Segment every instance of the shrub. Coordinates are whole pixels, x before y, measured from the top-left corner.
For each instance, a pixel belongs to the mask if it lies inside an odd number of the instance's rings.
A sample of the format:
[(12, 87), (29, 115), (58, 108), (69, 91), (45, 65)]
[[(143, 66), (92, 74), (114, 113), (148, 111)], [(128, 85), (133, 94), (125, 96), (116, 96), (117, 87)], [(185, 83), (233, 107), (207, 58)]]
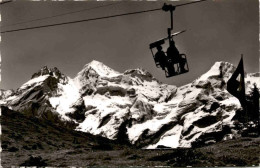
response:
[(11, 147), (7, 150), (10, 152), (15, 152), (19, 150), (19, 149), (15, 147)]
[(25, 163), (20, 164), (20, 166), (47, 166), (47, 163), (45, 161), (47, 160), (43, 160), (41, 156), (36, 157), (32, 156), (29, 156), (31, 157), (24, 162)]

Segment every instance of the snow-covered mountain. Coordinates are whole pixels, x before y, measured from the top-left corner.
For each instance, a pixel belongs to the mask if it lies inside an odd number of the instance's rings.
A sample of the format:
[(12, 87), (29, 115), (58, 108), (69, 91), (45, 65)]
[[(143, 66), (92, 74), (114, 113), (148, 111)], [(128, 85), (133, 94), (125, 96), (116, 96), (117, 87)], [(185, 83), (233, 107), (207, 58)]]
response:
[[(144, 148), (155, 148), (159, 146), (174, 147), (190, 147), (199, 143), (205, 144), (223, 140), (239, 134), (235, 127), (233, 118), (241, 108), (239, 101), (227, 92), (225, 84), (236, 68), (232, 64), (225, 62), (216, 62), (209, 71), (191, 83), (178, 88), (175, 86), (164, 84), (155, 79), (150, 73), (142, 69), (136, 69), (128, 70), (123, 73), (118, 72), (97, 61), (93, 61), (88, 64), (72, 79), (61, 73), (57, 68), (51, 69), (45, 67), (33, 75), (31, 80), (24, 84), (14, 92), (1, 97), (0, 104), (7, 106), (12, 109), (30, 115), (38, 117), (69, 126), (73, 129), (113, 139), (117, 139), (124, 143), (131, 143)], [(255, 82), (258, 88), (260, 83), (259, 74), (248, 74), (246, 79), (247, 93), (249, 93)]]

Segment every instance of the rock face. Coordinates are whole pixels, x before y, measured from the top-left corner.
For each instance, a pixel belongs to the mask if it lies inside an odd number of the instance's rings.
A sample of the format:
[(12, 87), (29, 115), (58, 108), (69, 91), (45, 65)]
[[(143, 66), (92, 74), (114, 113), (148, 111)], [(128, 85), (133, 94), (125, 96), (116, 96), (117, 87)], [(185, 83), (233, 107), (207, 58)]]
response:
[(0, 100), (4, 100), (9, 97), (13, 95), (14, 95), (14, 90), (6, 90), (0, 89)]
[[(10, 109), (24, 113), (28, 116), (37, 117), (43, 119), (48, 120), (55, 123), (63, 125), (67, 125), (69, 124), (75, 127), (75, 123), (74, 123), (69, 120), (63, 121), (58, 112), (54, 109), (50, 103), (49, 98), (57, 96), (60, 94), (60, 85), (67, 85), (70, 79), (64, 75), (60, 73), (60, 72), (57, 68), (49, 69), (45, 66), (38, 72), (33, 75), (31, 80), (30, 80), (24, 84), (19, 88), (12, 94), (6, 98), (2, 100), (1, 104), (9, 107)], [(59, 72), (59, 75), (54, 72)]]
[[(209, 71), (191, 83), (178, 88), (174, 86), (161, 83), (145, 70), (141, 69), (128, 70), (123, 73), (119, 73), (97, 61), (92, 61), (81, 70), (73, 80), (60, 72), (57, 68), (51, 69), (45, 67), (33, 75), (31, 80), (24, 84), (13, 93), (8, 96), (2, 97), (1, 104), (20, 112), (30, 115), (50, 120), (53, 122), (66, 123), (65, 125), (70, 125), (72, 129), (106, 137), (110, 139), (117, 139), (124, 143), (131, 143), (143, 148), (172, 147), (172, 148), (198, 146), (202, 144), (209, 144), (238, 135), (233, 119), (237, 111), (241, 110), (240, 102), (226, 91), (226, 83), (236, 68), (232, 64), (224, 62), (216, 62)], [(258, 82), (259, 78), (256, 74), (250, 74), (246, 79), (246, 83), (248, 88), (252, 87), (254, 82)]]

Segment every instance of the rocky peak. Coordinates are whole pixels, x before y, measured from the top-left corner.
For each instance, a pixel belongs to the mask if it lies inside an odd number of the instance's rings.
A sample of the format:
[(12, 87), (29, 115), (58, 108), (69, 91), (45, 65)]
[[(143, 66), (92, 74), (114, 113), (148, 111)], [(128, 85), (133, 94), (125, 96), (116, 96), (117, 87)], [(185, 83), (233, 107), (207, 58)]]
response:
[(85, 65), (82, 70), (78, 73), (74, 79), (73, 79), (76, 85), (80, 90), (80, 92), (84, 93), (87, 92), (92, 92), (97, 89), (95, 89), (98, 82), (99, 81), (105, 79), (103, 80), (108, 80), (112, 78), (117, 77), (121, 75), (120, 73), (112, 69), (100, 62), (95, 60), (93, 60), (93, 61)]
[(49, 75), (56, 78), (57, 79), (62, 83), (65, 84), (68, 80), (66, 76), (60, 72), (60, 71), (57, 67), (51, 68), (47, 68), (49, 67), (45, 66), (43, 67), (37, 72), (32, 75), (31, 79), (33, 79), (41, 76), (48, 75)]
[(120, 75), (120, 73), (114, 70), (100, 62), (95, 60), (92, 61), (84, 66), (83, 70), (79, 72), (77, 76), (82, 76), (89, 77), (94, 76), (99, 77), (97, 76), (106, 77), (112, 77)]
[(229, 78), (235, 70), (234, 64), (233, 66), (231, 63), (220, 61), (222, 62), (216, 62), (211, 68), (211, 69), (200, 77), (199, 80), (206, 80), (214, 78), (221, 78), (225, 80), (225, 81), (229, 79)]
[(141, 68), (136, 68), (138, 69), (134, 69), (126, 70), (124, 73), (124, 75), (131, 75), (131, 77), (137, 77), (143, 80), (150, 81), (154, 80), (158, 82), (157, 79), (154, 78), (151, 73), (148, 72), (148, 71)]

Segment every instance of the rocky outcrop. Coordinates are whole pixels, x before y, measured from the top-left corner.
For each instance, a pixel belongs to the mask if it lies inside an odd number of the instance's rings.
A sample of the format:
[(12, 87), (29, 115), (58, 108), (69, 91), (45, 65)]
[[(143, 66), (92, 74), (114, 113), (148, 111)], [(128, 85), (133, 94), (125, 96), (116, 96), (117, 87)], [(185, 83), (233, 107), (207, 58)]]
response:
[(12, 96), (16, 93), (15, 92), (14, 90), (6, 90), (0, 89), (0, 100), (4, 100), (11, 96)]
[(50, 97), (57, 97), (60, 93), (60, 86), (58, 85), (63, 85), (68, 83), (68, 77), (61, 73), (57, 68), (49, 69), (45, 66), (31, 77), (33, 78), (24, 84), (14, 92), (5, 98), (5, 102), (0, 104), (10, 107), (10, 109), (21, 112), (27, 116), (34, 117), (45, 120), (55, 123), (59, 125), (68, 126), (74, 130), (77, 124), (70, 120), (64, 120), (61, 116), (52, 106), (49, 100)]
[(49, 75), (57, 79), (58, 80), (60, 81), (58, 82), (65, 84), (67, 81), (68, 80), (66, 76), (60, 72), (61, 71), (57, 68), (56, 67), (52, 68), (49, 69), (47, 66), (45, 66), (42, 68), (37, 72), (32, 75), (31, 79), (32, 79), (36, 78), (40, 76)]

